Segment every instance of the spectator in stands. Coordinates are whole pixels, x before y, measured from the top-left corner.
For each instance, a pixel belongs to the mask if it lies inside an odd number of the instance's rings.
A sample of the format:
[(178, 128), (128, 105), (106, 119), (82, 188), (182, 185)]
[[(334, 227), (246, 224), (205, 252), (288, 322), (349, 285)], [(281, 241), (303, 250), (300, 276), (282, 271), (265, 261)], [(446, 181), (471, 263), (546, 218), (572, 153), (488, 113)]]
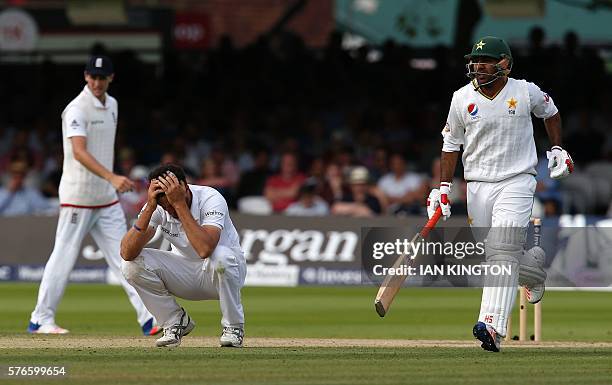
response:
[(369, 183), (369, 173), (366, 167), (360, 166), (356, 166), (350, 171), (348, 180), (349, 190), (345, 193), (340, 201), (335, 203), (332, 207), (332, 213), (338, 215), (345, 215), (357, 217), (368, 217), (380, 214), (382, 213), (383, 206), (375, 194), (371, 194)]
[(212, 148), (210, 155), (210, 159), (212, 159), (219, 174), (221, 176), (226, 180), (227, 184), (226, 189), (234, 189), (237, 185), (239, 181), (240, 175), (240, 171), (236, 163), (227, 153), (221, 145), (217, 145)]
[(118, 163), (117, 167), (121, 175), (130, 175), (133, 167), (137, 165), (135, 157), (134, 150), (128, 147), (124, 147), (119, 150), (118, 155)]
[(326, 164), (323, 185), (320, 194), (323, 199), (331, 206), (337, 201), (341, 200), (346, 191), (344, 180), (340, 166), (334, 162)]
[(371, 176), (372, 182), (377, 183), (382, 177), (388, 173), (388, 153), (386, 148), (382, 147), (377, 147), (374, 152), (372, 158), (372, 164), (369, 168)]
[(285, 211), (285, 215), (298, 216), (324, 216), (329, 214), (329, 206), (321, 197), (316, 194), (318, 183), (317, 179), (312, 178), (308, 178), (301, 187), (298, 194), (298, 200), (290, 204)]
[(241, 198), (247, 196), (263, 196), (267, 180), (270, 175), (269, 160), (269, 155), (267, 149), (261, 148), (255, 152), (253, 169), (244, 173), (240, 178), (237, 194), (237, 198)]
[(389, 212), (396, 213), (403, 212), (415, 214), (419, 213), (426, 196), (427, 186), (424, 179), (416, 173), (407, 171), (407, 166), (404, 157), (398, 153), (393, 153), (389, 159), (389, 167), (390, 171), (378, 181), (378, 187), (383, 193), (387, 199), (389, 204)]
[(136, 165), (132, 167), (129, 177), (134, 183), (134, 189), (125, 193), (119, 194), (120, 203), (128, 219), (135, 218), (139, 213), (141, 209), (147, 201), (148, 189), (149, 183), (148, 176), (149, 170), (145, 167), (141, 165)]
[(305, 176), (298, 170), (298, 161), (295, 153), (289, 152), (283, 154), (280, 160), (280, 169), (278, 174), (270, 176), (267, 180), (263, 195), (271, 202), (274, 212), (282, 212), (293, 202), (297, 199), (299, 189), (305, 180)]
[(196, 182), (196, 184), (208, 186), (214, 188), (221, 193), (229, 204), (233, 200), (232, 187), (232, 181), (222, 173), (221, 165), (216, 162), (213, 158), (208, 158), (203, 160), (200, 172), (199, 178)]
[(9, 166), (10, 178), (8, 184), (4, 187), (0, 188), (0, 216), (13, 216), (37, 214), (47, 212), (53, 208), (37, 189), (27, 187), (23, 184), (28, 173), (28, 166), (26, 162), (20, 161), (14, 161)]

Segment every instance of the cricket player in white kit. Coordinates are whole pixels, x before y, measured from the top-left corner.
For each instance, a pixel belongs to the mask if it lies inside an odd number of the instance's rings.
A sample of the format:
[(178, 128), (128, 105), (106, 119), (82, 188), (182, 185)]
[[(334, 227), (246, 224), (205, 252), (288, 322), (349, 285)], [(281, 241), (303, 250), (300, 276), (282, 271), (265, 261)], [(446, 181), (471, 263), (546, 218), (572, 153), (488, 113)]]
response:
[(70, 274), (76, 261), (84, 236), (91, 234), (104, 256), (111, 270), (120, 280), (137, 314), (137, 319), (145, 335), (157, 334), (161, 329), (156, 326), (155, 321), (142, 302), (135, 290), (123, 278), (120, 270), (121, 260), (119, 250), (120, 242), (127, 229), (125, 218), (118, 201), (117, 192), (129, 191), (134, 185), (128, 178), (113, 173), (114, 145), (118, 114), (118, 105), (116, 100), (106, 93), (114, 75), (111, 61), (106, 56), (93, 56), (85, 67), (85, 86), (82, 92), (68, 104), (62, 114), (62, 126), (64, 157), (63, 172), (59, 188), (59, 196), (61, 206), (53, 251), (45, 267), (39, 290), (37, 304), (31, 315), (28, 331), (32, 333), (53, 334), (64, 334), (69, 331), (56, 325), (55, 318), (56, 309), (62, 297)]
[[(242, 347), (244, 334), (244, 316), (240, 293), (246, 277), (246, 261), (239, 242), (239, 236), (230, 218), (227, 203), (218, 191), (210, 187), (187, 184), (184, 170), (178, 166), (167, 164), (154, 169), (149, 176), (148, 199), (136, 222), (123, 239), (121, 245), (121, 254), (124, 260), (122, 267), (124, 276), (136, 289), (147, 307), (153, 314), (164, 330), (164, 335), (155, 342), (158, 347), (178, 347), (183, 337), (192, 331), (195, 325), (184, 309), (177, 304), (174, 296), (190, 300), (219, 299), (222, 316), (222, 333), (220, 339), (221, 346)], [(171, 252), (143, 247), (153, 238), (157, 227), (161, 228), (163, 235), (172, 245)]]
[(452, 186), (452, 180), (460, 150), (463, 148), (464, 177), (468, 183), (467, 202), (470, 225), (476, 228), (487, 228), (486, 241), (486, 263), (511, 267), (511, 276), (490, 277), (483, 290), (480, 314), (473, 331), (474, 336), (481, 341), (483, 349), (497, 352), (506, 333), (507, 321), (514, 302), (518, 284), (526, 287), (530, 303), (539, 303), (544, 293), (545, 272), (542, 267), (546, 256), (540, 247), (524, 250), (527, 228), (529, 224), (536, 185), (535, 168), (538, 161), (533, 133), (531, 114), (543, 119), (552, 148), (548, 153), (550, 176), (555, 179), (563, 178), (573, 172), (573, 162), (567, 152), (561, 148), (561, 121), (559, 113), (551, 97), (542, 91), (533, 83), (508, 77), (512, 67), (512, 54), (505, 40), (488, 36), (478, 40), (470, 54), (466, 55), (468, 76), (472, 81), (454, 93), (446, 125), (442, 131), (443, 139), (440, 188), (432, 190), (428, 199), (428, 212), (430, 219), (439, 205), (445, 218), (450, 216), (450, 203), (448, 199)]

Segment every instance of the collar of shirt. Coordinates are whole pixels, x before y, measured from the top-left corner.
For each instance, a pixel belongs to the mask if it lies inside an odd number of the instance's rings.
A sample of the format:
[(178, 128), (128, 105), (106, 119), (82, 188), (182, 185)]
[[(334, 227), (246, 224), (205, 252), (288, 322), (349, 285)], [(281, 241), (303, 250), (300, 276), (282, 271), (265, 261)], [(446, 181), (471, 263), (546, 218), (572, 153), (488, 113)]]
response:
[[(102, 103), (97, 97), (95, 97), (89, 88), (87, 84), (84, 87), (83, 91), (88, 97), (92, 99), (95, 107), (97, 108), (106, 109), (108, 108), (108, 103), (107, 105), (103, 104)], [(108, 101), (108, 95), (109, 94), (105, 93), (106, 100)]]

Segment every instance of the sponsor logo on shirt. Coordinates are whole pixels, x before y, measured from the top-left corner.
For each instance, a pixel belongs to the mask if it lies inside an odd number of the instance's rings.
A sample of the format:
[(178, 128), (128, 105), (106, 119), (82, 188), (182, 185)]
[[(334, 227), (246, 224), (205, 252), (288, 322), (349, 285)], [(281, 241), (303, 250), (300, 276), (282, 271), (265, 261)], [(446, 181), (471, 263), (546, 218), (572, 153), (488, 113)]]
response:
[(71, 128), (76, 129), (78, 126), (79, 128), (79, 123), (75, 120), (73, 120), (70, 125), (70, 127), (73, 127)]
[(102, 120), (95, 120), (91, 121), (92, 126), (93, 125), (100, 124), (104, 124), (104, 121)]
[(477, 119), (478, 117), (477, 115), (479, 110), (477, 105), (474, 103), (470, 103), (467, 108), (467, 110), (472, 119)]
[(171, 233), (170, 230), (163, 227), (160, 227), (162, 231), (169, 235), (169, 236), (174, 237), (178, 237), (179, 235), (179, 233)]
[(223, 217), (224, 215), (224, 213), (216, 210), (212, 210), (207, 212), (206, 213), (205, 211), (204, 216), (208, 218), (209, 217)]

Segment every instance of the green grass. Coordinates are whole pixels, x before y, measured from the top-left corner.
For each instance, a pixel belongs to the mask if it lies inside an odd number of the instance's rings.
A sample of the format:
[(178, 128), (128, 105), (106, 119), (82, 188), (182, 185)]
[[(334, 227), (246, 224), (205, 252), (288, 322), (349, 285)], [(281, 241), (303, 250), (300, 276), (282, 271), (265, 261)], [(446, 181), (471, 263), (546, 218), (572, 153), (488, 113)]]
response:
[[(612, 348), (564, 348), (508, 349), (499, 354), (485, 353), (475, 344), (473, 348), (261, 348), (230, 349), (181, 347), (173, 350), (146, 348), (0, 349), (0, 365), (67, 365), (69, 377), (48, 383), (97, 384), (177, 383), (252, 384), (373, 384), (411, 383), (436, 384), (514, 384), (518, 383), (591, 384), (612, 384)], [(402, 291), (386, 318), (380, 319), (374, 311), (372, 300), (377, 288), (364, 288), (244, 288), (243, 295), (247, 324), (247, 337), (379, 338), (388, 339), (438, 339), (471, 340), (471, 328), (477, 316), (481, 292), (471, 289), (411, 289)], [(70, 285), (58, 310), (57, 323), (71, 330), (73, 336), (139, 336), (134, 314), (121, 288), (102, 285)], [(610, 293), (590, 292), (548, 292), (543, 303), (543, 336), (545, 340), (574, 341), (612, 341), (612, 311)], [(37, 284), (0, 284), (0, 339), (25, 334), (25, 327), (36, 300)], [(218, 303), (214, 301), (200, 302), (184, 301), (183, 305), (198, 324), (193, 335), (217, 336), (220, 329)], [(15, 382), (0, 377), (0, 385)], [(44, 380), (22, 382), (42, 384)]]
[[(209, 384), (398, 384), (402, 383), (427, 384), (609, 384), (612, 377), (612, 367), (609, 350), (597, 349), (568, 350), (556, 349), (517, 349), (500, 354), (486, 354), (476, 349), (458, 348), (352, 348), (348, 349), (328, 348), (246, 348), (241, 350), (212, 348), (181, 348), (173, 350), (145, 349), (100, 349), (64, 350), (52, 349), (35, 352), (31, 350), (13, 350), (9, 353), (0, 350), (0, 364), (16, 363), (67, 365), (68, 376), (60, 382), (70, 384)], [(44, 380), (28, 381), (22, 383), (44, 383)], [(48, 383), (59, 383), (51, 379)]]
[[(380, 338), (429, 339), (471, 339), (471, 328), (476, 320), (480, 302), (480, 291), (473, 289), (407, 289), (400, 292), (388, 315), (382, 320), (374, 311), (373, 300), (377, 288), (337, 288), (321, 287), (299, 288), (248, 288), (242, 290), (248, 336), (279, 337)], [(56, 321), (76, 335), (137, 335), (139, 331), (134, 312), (121, 288), (108, 285), (74, 284), (69, 286), (59, 307)], [(612, 340), (612, 293), (598, 292), (547, 292), (543, 304), (543, 337), (547, 340), (590, 341)], [(36, 302), (37, 284), (0, 284), (0, 331), (10, 334), (24, 333), (30, 314)], [(198, 324), (194, 334), (211, 336), (220, 333), (218, 301), (183, 302), (181, 302)]]

